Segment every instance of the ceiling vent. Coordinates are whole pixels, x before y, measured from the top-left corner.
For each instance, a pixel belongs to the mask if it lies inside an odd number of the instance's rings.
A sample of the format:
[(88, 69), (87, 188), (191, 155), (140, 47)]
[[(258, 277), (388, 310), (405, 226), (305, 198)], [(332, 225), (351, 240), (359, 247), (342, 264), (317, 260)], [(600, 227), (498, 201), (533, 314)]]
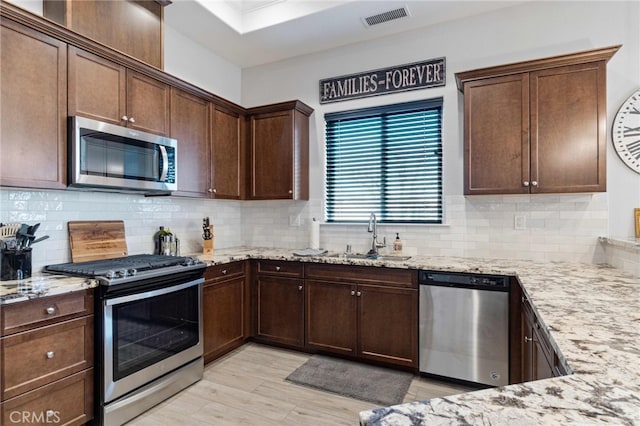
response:
[(368, 27), (376, 25), (398, 19), (403, 18), (411, 16), (408, 9), (405, 5), (404, 7), (399, 8), (367, 17), (362, 18), (364, 24)]

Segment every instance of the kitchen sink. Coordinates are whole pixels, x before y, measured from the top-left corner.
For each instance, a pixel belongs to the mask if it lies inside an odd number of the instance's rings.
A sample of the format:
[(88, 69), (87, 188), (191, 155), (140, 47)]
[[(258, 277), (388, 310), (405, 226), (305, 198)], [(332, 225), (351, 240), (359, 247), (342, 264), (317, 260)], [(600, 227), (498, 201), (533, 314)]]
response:
[(349, 259), (363, 259), (370, 260), (391, 261), (405, 261), (411, 258), (411, 256), (382, 255), (373, 256), (365, 254), (356, 254), (353, 253), (349, 254), (338, 254), (331, 257), (337, 257)]

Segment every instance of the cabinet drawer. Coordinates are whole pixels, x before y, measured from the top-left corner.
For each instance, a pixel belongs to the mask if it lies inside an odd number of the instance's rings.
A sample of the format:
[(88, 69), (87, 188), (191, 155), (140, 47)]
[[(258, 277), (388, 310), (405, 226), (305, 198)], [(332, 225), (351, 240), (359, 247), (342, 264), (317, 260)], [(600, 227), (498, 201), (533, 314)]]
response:
[(93, 418), (93, 396), (94, 390), (93, 369), (92, 368), (65, 378), (12, 399), (6, 401), (0, 404), (0, 417), (3, 425), (45, 424), (68, 425), (77, 425), (84, 424)]
[(44, 297), (21, 302), (3, 305), (1, 310), (2, 318), (2, 335), (4, 336), (61, 320), (86, 315), (93, 313), (94, 306), (92, 289), (60, 295)]
[(207, 267), (204, 274), (205, 285), (211, 281), (215, 282), (228, 279), (232, 277), (243, 275), (245, 274), (245, 261), (235, 262)]
[(71, 320), (2, 338), (1, 354), (3, 375), (2, 386), (2, 400), (7, 399), (93, 366), (93, 316), (90, 316)]
[(405, 269), (383, 268), (365, 266), (343, 265), (313, 264), (307, 264), (305, 272), (306, 278), (311, 279), (330, 281), (379, 285), (399, 287), (417, 288), (417, 283), (418, 273), (414, 270)]
[(275, 261), (257, 261), (257, 273), (262, 274), (269, 274), (281, 276), (294, 277), (303, 277), (303, 264), (297, 262)]

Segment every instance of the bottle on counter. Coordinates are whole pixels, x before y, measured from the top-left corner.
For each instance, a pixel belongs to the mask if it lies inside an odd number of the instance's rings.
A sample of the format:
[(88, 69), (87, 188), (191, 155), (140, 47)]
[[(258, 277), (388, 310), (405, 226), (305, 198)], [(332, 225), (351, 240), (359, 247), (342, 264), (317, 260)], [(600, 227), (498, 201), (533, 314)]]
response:
[(154, 234), (154, 254), (159, 254), (157, 255), (163, 254), (163, 239), (167, 232), (164, 227), (165, 226), (160, 226), (158, 231)]
[(170, 228), (167, 228), (165, 232), (166, 232), (162, 238), (162, 250), (161, 254), (163, 255), (170, 256), (174, 254), (174, 235), (171, 233)]
[(396, 233), (396, 237), (393, 244), (393, 249), (394, 253), (398, 254), (402, 252), (403, 244), (403, 243), (399, 236), (399, 233)]

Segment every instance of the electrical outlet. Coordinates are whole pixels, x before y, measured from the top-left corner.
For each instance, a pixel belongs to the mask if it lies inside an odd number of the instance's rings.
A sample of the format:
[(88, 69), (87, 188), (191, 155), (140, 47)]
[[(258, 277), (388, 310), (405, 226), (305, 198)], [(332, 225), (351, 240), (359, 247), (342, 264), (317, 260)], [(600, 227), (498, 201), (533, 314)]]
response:
[(290, 215), (289, 218), (289, 226), (299, 227), (300, 225), (300, 215)]
[(527, 229), (527, 225), (526, 216), (524, 215), (515, 215), (514, 218), (514, 229), (517, 230), (525, 230)]

